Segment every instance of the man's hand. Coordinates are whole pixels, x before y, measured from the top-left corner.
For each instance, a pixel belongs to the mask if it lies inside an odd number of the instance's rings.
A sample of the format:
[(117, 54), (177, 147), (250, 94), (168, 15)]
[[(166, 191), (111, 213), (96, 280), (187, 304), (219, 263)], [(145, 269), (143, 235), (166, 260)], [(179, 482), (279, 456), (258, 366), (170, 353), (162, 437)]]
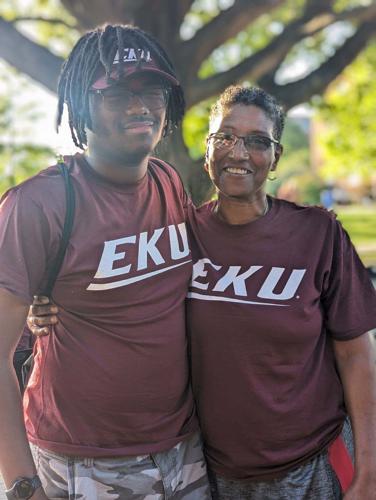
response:
[(56, 324), (58, 320), (57, 316), (58, 310), (57, 306), (51, 303), (48, 297), (42, 296), (34, 296), (33, 304), (30, 307), (27, 319), (27, 323), (28, 327), (35, 336), (44, 336), (50, 334), (50, 326)]
[(41, 487), (37, 489), (31, 498), (31, 500), (48, 500), (48, 498), (45, 493), (43, 489)]

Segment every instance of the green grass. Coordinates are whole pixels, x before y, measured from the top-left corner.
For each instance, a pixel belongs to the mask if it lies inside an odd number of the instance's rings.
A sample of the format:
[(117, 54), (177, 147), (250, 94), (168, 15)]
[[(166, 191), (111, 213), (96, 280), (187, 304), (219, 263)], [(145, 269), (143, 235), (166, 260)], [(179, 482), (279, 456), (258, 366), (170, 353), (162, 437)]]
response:
[(339, 219), (349, 234), (361, 258), (366, 266), (376, 266), (376, 205), (363, 206), (357, 205), (351, 206), (337, 206), (335, 209)]

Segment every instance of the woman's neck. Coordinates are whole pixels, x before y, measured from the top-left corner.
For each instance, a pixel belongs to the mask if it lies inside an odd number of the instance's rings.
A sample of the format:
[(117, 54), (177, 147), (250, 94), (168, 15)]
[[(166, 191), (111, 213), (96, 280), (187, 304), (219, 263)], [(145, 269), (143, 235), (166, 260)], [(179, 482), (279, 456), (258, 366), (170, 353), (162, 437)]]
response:
[(261, 197), (251, 201), (241, 200), (222, 196), (220, 194), (215, 208), (215, 212), (220, 219), (231, 225), (237, 225), (246, 224), (266, 215), (269, 209), (268, 200), (265, 193)]

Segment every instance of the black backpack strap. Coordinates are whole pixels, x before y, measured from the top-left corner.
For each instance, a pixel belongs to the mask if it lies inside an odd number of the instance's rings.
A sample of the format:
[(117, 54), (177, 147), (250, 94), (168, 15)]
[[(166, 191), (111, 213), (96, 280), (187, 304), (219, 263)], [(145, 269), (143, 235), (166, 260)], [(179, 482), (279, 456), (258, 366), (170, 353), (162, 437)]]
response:
[(75, 205), (75, 196), (71, 178), (69, 173), (69, 169), (62, 159), (58, 164), (65, 183), (66, 209), (63, 231), (58, 251), (54, 262), (49, 272), (46, 285), (41, 293), (43, 295), (50, 297), (56, 280), (62, 265), (71, 233), (74, 219)]
[[(49, 272), (46, 285), (40, 294), (50, 297), (57, 277), (60, 271), (70, 237), (74, 220), (75, 204), (75, 199), (72, 181), (69, 173), (69, 169), (63, 160), (59, 160), (58, 165), (64, 180), (66, 199), (66, 212), (64, 221), (64, 225), (58, 251), (52, 266)], [(16, 353), (13, 361), (20, 387), (21, 393), (23, 393), (33, 367), (33, 359), (32, 349), (28, 349), (21, 356)]]

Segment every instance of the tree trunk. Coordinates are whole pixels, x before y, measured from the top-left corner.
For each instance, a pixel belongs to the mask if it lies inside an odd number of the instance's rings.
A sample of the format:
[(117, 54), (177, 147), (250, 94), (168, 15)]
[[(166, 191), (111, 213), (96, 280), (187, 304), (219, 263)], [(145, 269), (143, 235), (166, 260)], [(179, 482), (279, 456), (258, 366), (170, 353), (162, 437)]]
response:
[(208, 200), (214, 192), (209, 177), (204, 169), (204, 159), (200, 159), (195, 161), (190, 157), (187, 148), (184, 143), (181, 127), (179, 127), (173, 134), (163, 140), (156, 150), (155, 154), (173, 165), (178, 170), (183, 182), (193, 201), (197, 206)]

